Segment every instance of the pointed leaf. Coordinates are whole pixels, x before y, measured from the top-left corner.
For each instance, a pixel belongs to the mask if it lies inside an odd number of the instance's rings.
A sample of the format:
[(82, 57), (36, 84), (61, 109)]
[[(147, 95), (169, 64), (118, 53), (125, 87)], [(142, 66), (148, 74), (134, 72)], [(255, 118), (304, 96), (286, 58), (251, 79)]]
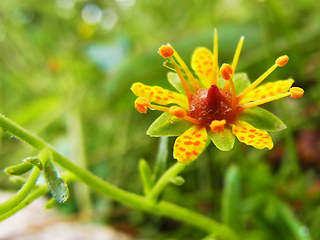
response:
[(27, 172), (32, 169), (33, 165), (30, 164), (26, 162), (22, 162), (22, 163), (16, 165), (10, 166), (4, 169), (4, 171), (6, 174), (13, 175), (21, 175)]
[(177, 73), (173, 72), (168, 72), (167, 77), (168, 75), (168, 80), (172, 86), (182, 94), (185, 95), (185, 92), (182, 84), (180, 78), (179, 78)]
[(258, 107), (254, 107), (254, 108), (247, 109), (240, 113), (237, 119), (238, 120), (244, 121), (250, 124), (256, 128), (261, 130), (268, 131), (278, 131), (282, 130), (286, 128), (286, 125), (276, 116), (270, 112), (262, 108)]
[(147, 134), (152, 137), (171, 136), (179, 136), (192, 126), (193, 124), (183, 119), (180, 119), (171, 115), (168, 113), (163, 113), (161, 116), (154, 121), (147, 131)]
[(62, 180), (59, 176), (58, 178), (58, 173), (54, 167), (51, 161), (48, 159), (44, 165), (44, 168), (43, 168), (46, 181), (51, 194), (55, 200), (59, 203), (63, 203), (67, 200), (69, 195), (69, 191), (67, 186), (63, 179)]
[(180, 176), (176, 176), (176, 177), (170, 179), (170, 181), (171, 183), (176, 185), (179, 186), (183, 185), (185, 182), (184, 178)]
[(221, 206), (222, 214), (222, 221), (233, 229), (238, 231), (240, 226), (241, 220), (241, 213), (240, 182), (240, 176), (238, 167), (231, 165), (228, 169), (224, 178), (224, 186), (222, 196), (222, 208)]
[(156, 180), (159, 178), (160, 178), (167, 168), (168, 152), (168, 137), (161, 137), (159, 142), (158, 151), (154, 168), (154, 180)]
[(210, 139), (211, 139), (213, 143), (219, 150), (224, 151), (229, 151), (233, 148), (235, 140), (235, 137), (230, 128), (225, 128), (223, 133), (217, 132), (208, 131), (208, 135)]
[(150, 191), (151, 190), (153, 185), (152, 176), (151, 170), (149, 164), (143, 159), (141, 159), (139, 163), (139, 169), (141, 180), (142, 181), (145, 195), (147, 195)]

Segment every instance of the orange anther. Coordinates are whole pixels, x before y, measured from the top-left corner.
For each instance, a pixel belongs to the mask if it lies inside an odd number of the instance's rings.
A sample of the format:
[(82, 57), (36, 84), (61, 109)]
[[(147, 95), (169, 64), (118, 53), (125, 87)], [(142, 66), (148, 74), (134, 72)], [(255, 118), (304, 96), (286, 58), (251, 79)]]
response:
[(304, 94), (304, 90), (301, 88), (297, 87), (293, 87), (291, 88), (290, 89), (291, 97), (296, 99), (301, 98)]
[(210, 125), (210, 128), (212, 132), (222, 132), (224, 131), (225, 123), (226, 125), (226, 120), (213, 120)]
[(171, 106), (169, 109), (169, 113), (172, 115), (177, 117), (178, 118), (184, 118), (186, 115), (186, 110), (182, 109), (181, 107), (175, 106)]
[(233, 70), (231, 66), (228, 64), (223, 64), (220, 69), (220, 74), (222, 78), (226, 80), (230, 80), (232, 73), (233, 75)]
[(151, 106), (151, 103), (149, 99), (142, 97), (140, 97), (136, 99), (135, 104), (135, 108), (141, 113), (147, 113), (147, 108)]
[(172, 56), (174, 53), (174, 49), (169, 45), (162, 45), (159, 49), (158, 53), (164, 58), (168, 58)]
[(287, 55), (283, 55), (283, 56), (278, 57), (275, 62), (279, 67), (282, 67), (286, 65), (289, 59)]

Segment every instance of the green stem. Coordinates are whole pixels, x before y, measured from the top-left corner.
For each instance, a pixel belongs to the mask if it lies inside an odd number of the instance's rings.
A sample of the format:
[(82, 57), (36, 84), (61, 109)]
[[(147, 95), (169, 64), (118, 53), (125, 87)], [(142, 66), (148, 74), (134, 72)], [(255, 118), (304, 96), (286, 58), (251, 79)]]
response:
[(26, 182), (23, 186), (18, 192), (18, 193), (8, 200), (1, 204), (0, 205), (0, 215), (8, 211), (18, 205), (31, 191), (35, 185), (36, 182), (39, 176), (40, 172), (39, 168), (35, 167), (34, 167), (32, 172), (30, 176)]
[(157, 199), (164, 189), (168, 184), (172, 178), (178, 175), (189, 163), (177, 163), (175, 164), (165, 172), (157, 182), (150, 192), (147, 197), (151, 200), (153, 201), (157, 200)]
[[(88, 171), (79, 167), (55, 151), (50, 145), (40, 138), (32, 134), (28, 131), (14, 123), (10, 120), (2, 115), (0, 115), (0, 127), (37, 149), (40, 150), (44, 148), (49, 148), (52, 152), (53, 161), (55, 162), (78, 178), (82, 182), (94, 190), (103, 194), (127, 206), (148, 212), (172, 218), (192, 225), (209, 233), (214, 233), (219, 239), (228, 240), (238, 239), (234, 232), (226, 226), (219, 223), (211, 219), (187, 209), (167, 202), (162, 201), (156, 204), (142, 196), (125, 191), (109, 183), (104, 181)], [(186, 164), (177, 163), (164, 175), (168, 176), (169, 175), (174, 176), (173, 173), (177, 174), (185, 168)], [(159, 185), (164, 186), (167, 181), (164, 177), (164, 180), (159, 179)], [(157, 192), (162, 190), (162, 187), (156, 187), (158, 188)]]
[(47, 187), (47, 186), (44, 185), (36, 189), (24, 199), (17, 205), (4, 213), (0, 215), (0, 222), (8, 218), (16, 213), (27, 206), (36, 199), (45, 194), (49, 191)]

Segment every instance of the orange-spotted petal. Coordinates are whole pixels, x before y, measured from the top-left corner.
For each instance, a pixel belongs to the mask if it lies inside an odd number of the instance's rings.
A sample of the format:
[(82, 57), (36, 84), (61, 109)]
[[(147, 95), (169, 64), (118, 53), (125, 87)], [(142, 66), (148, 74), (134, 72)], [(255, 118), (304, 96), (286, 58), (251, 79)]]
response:
[(238, 121), (234, 124), (232, 124), (232, 131), (239, 141), (252, 146), (258, 149), (268, 148), (269, 150), (273, 148), (273, 144), (272, 140), (270, 136), (266, 131), (262, 131), (253, 127), (253, 126), (243, 121)]
[(211, 51), (206, 48), (202, 47), (200, 47), (195, 50), (192, 56), (191, 65), (192, 69), (193, 69), (200, 79), (200, 80), (204, 87), (209, 88), (211, 84), (213, 77), (214, 72), (213, 71), (213, 63), (214, 65), (213, 59), (213, 55)]
[(294, 81), (295, 80), (289, 79), (287, 80), (281, 80), (264, 84), (262, 86), (258, 87), (255, 89), (250, 91), (240, 102), (240, 104), (241, 104), (262, 99), (273, 96), (278, 95), (282, 93), (288, 92)]
[(188, 101), (186, 97), (180, 94), (157, 86), (148, 86), (138, 82), (133, 84), (131, 88), (135, 95), (149, 99), (152, 102), (162, 105), (174, 104), (178, 104), (179, 105), (185, 109), (188, 109)]
[(174, 151), (173, 155), (175, 159), (176, 159), (180, 162), (188, 162), (196, 159), (201, 152), (202, 152), (205, 147), (207, 139), (207, 133), (206, 128), (198, 125), (192, 127), (186, 131), (180, 136), (176, 139), (174, 146)]

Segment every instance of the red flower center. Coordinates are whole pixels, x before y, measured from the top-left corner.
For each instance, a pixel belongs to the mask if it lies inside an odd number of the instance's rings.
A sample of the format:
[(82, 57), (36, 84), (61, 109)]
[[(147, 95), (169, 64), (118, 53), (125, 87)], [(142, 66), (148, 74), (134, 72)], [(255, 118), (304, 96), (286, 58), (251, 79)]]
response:
[(193, 95), (190, 104), (190, 109), (188, 113), (189, 116), (194, 118), (200, 121), (204, 126), (209, 127), (210, 123), (214, 120), (226, 120), (227, 123), (232, 123), (236, 117), (236, 113), (232, 113), (232, 98), (231, 93), (217, 87), (214, 83), (209, 89), (201, 89), (203, 88), (198, 89), (195, 95)]

